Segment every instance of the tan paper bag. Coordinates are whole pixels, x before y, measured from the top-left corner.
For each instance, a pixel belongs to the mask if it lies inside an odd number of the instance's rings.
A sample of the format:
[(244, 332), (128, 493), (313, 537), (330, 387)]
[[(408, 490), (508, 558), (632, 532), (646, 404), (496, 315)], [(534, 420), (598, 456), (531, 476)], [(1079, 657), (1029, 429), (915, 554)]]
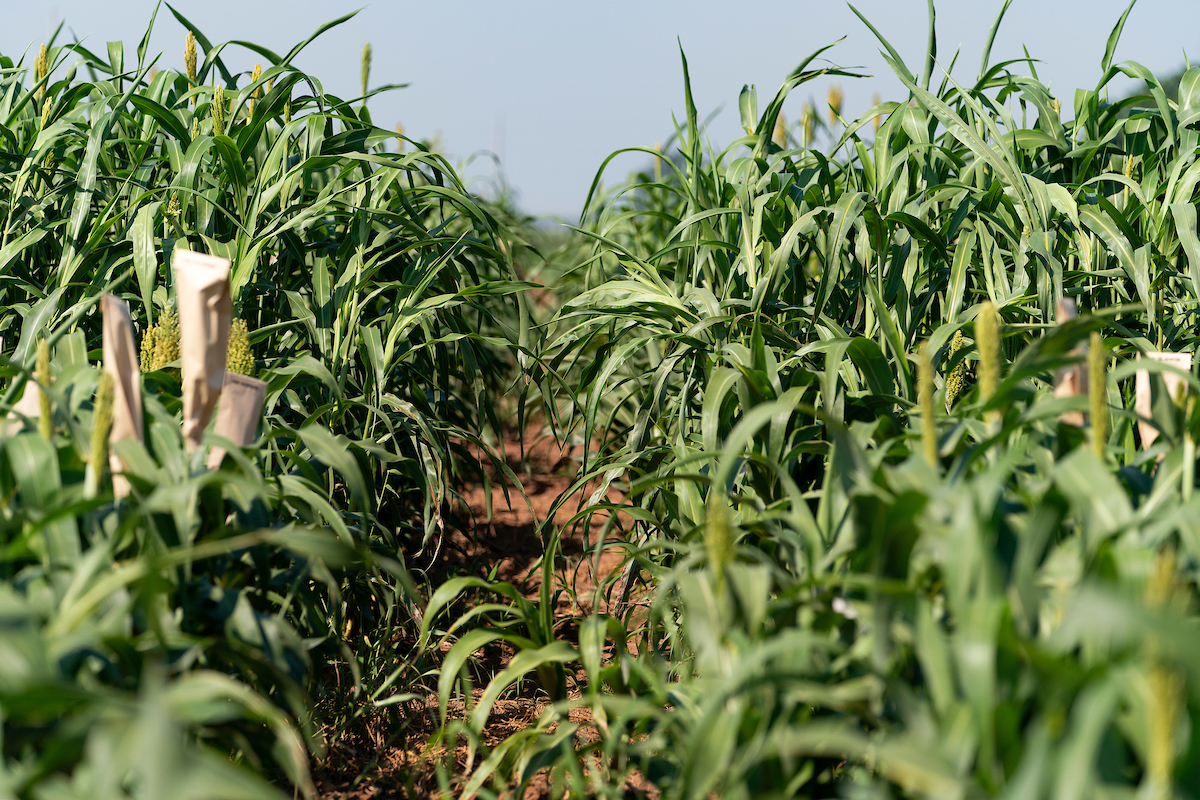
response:
[(204, 430), (210, 420), (224, 381), (229, 329), (232, 313), (229, 279), (230, 262), (225, 259), (177, 249), (173, 258), (178, 317), (180, 328), (181, 370), (183, 405), (183, 433), (187, 450), (192, 453), (200, 447)]
[[(40, 416), (40, 392), (35, 381), (30, 378), (24, 387), (22, 397), (15, 403), (5, 419), (0, 425), (0, 435), (7, 436), (16, 434), (22, 428), (21, 414), (35, 420)], [(0, 336), (0, 351), (3, 347), (3, 338)]]
[[(103, 368), (113, 377), (113, 414), (109, 441), (113, 443), (131, 438), (144, 442), (139, 354), (134, 342), (132, 324), (127, 303), (107, 293), (102, 298), (103, 328)], [(128, 495), (131, 486), (122, 474), (126, 467), (116, 454), (110, 450), (110, 468), (112, 475), (114, 496), (120, 498)]]
[(27, 417), (31, 420), (36, 420), (40, 418), (40, 388), (35, 379), (31, 376), (25, 384), (21, 398), (13, 405), (2, 426), (4, 436), (14, 435), (20, 431), (23, 423), (21, 417)]
[[(1152, 417), (1152, 391), (1149, 371), (1137, 370), (1135, 378), (1135, 411), (1140, 416), (1148, 418)], [(1185, 372), (1190, 372), (1192, 367), (1192, 353), (1148, 352), (1139, 356), (1175, 367)], [(1180, 386), (1187, 387), (1181, 375), (1161, 372), (1165, 387), (1172, 398), (1176, 397)], [(1158, 437), (1159, 431), (1149, 424), (1139, 421), (1138, 426), (1143, 449), (1148, 448)]]
[[(255, 440), (268, 385), (264, 381), (227, 371), (221, 392), (214, 432), (243, 447), (250, 445)], [(208, 469), (219, 469), (226, 451), (222, 447), (213, 446), (207, 462)]]
[[(0, 432), (5, 436), (13, 435), (19, 432), (22, 426), (21, 416), (27, 417), (32, 420), (40, 419), (40, 389), (35, 379), (31, 376), (23, 388), (22, 396), (13, 406), (0, 428)], [(0, 338), (0, 349), (3, 349), (3, 338)]]
[[(1061, 398), (1088, 394), (1087, 368), (1085, 362), (1057, 369), (1055, 376), (1055, 384), (1054, 397)], [(1071, 298), (1063, 298), (1058, 301), (1057, 312), (1057, 324), (1062, 324), (1077, 317), (1076, 303)], [(1067, 411), (1058, 418), (1065, 424), (1082, 427), (1086, 424), (1086, 417), (1082, 411)], [(1086, 354), (1086, 347), (1080, 346), (1071, 351), (1072, 356)]]

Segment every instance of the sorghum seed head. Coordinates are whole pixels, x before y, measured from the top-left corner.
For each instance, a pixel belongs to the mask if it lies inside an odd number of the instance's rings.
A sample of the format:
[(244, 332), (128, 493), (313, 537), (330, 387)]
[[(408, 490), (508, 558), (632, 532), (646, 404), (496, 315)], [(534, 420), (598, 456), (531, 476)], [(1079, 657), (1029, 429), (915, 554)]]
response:
[(40, 404), (39, 430), (43, 438), (50, 442), (53, 432), (53, 411), (50, 396), (48, 390), (51, 383), (50, 358), (48, 342), (43, 339), (38, 342), (36, 365), (37, 379), (40, 384), (39, 398)]
[(918, 398), (920, 414), (922, 419), (922, 441), (925, 458), (931, 467), (938, 467), (938, 445), (933, 397), (934, 393), (934, 371), (929, 349), (929, 345), (927, 341), (918, 350)]
[(995, 394), (1000, 378), (1000, 328), (997, 310), (993, 303), (986, 301), (981, 308), (976, 323), (976, 343), (979, 360), (980, 401), (986, 402)]
[(42, 43), (35, 64), (35, 75), (38, 82), (42, 81), (49, 74), (49, 66), (48, 53), (46, 45)]
[(366, 95), (368, 90), (369, 76), (371, 66), (372, 52), (371, 44), (368, 42), (363, 45), (361, 65), (361, 75), (362, 95)]
[(160, 315), (158, 324), (147, 329), (143, 337), (140, 350), (142, 372), (157, 371), (180, 358), (180, 346), (178, 318), (174, 310), (168, 309)]
[(197, 79), (197, 57), (196, 40), (193, 33), (189, 31), (186, 38), (185, 45), (185, 52), (184, 57), (186, 73), (190, 82), (195, 83)]
[(231, 321), (228, 342), (226, 371), (254, 378), (255, 368), (255, 360), (250, 345), (248, 335), (248, 328), (243, 320), (236, 318)]
[(718, 491), (715, 486), (711, 491), (705, 527), (705, 542), (709, 565), (714, 577), (718, 592), (724, 591), (726, 578), (726, 568), (736, 560), (736, 547), (733, 528), (729, 515), (728, 503), (723, 491)]
[(1092, 332), (1090, 339), (1088, 353), (1088, 377), (1089, 411), (1093, 449), (1098, 458), (1104, 458), (1107, 435), (1108, 414), (1106, 392), (1106, 378), (1107, 354), (1102, 334), (1098, 332)]
[[(247, 117), (252, 117), (255, 101), (261, 95), (262, 91), (261, 86), (252, 90), (246, 105), (246, 109)], [(261, 78), (262, 71), (261, 64), (256, 64), (251, 74), (251, 84), (258, 82)]]
[(112, 375), (106, 370), (102, 370), (95, 396), (90, 455), (90, 461), (94, 471), (98, 474), (103, 470), (108, 458), (108, 444), (113, 414), (114, 386)]
[[(964, 358), (954, 365), (946, 380), (945, 404), (948, 414), (957, 398), (961, 395), (965, 382), (966, 362)], [(957, 330), (952, 339), (947, 360), (951, 362), (964, 345), (964, 339), (961, 330)]]
[(212, 102), (213, 136), (223, 136), (225, 132), (226, 112), (224, 93), (224, 86), (218, 85), (215, 89)]
[(830, 120), (831, 124), (836, 124), (841, 114), (843, 99), (843, 93), (840, 84), (833, 84), (829, 87), (828, 94), (828, 102), (830, 110)]

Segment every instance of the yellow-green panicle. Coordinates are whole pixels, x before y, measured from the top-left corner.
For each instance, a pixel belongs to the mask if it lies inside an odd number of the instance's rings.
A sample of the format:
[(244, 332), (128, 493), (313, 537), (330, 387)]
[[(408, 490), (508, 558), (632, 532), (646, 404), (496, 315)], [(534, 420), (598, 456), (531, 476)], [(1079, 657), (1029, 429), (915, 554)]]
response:
[[(49, 73), (49, 64), (48, 53), (46, 45), (42, 43), (35, 64), (35, 69), (36, 81), (41, 82)], [(40, 90), (40, 94), (45, 97), (47, 89), (43, 86)]]
[[(260, 87), (253, 90), (247, 102), (247, 109), (246, 114), (248, 118), (253, 117), (253, 111), (256, 99), (261, 96), (262, 91)], [(257, 82), (261, 79), (262, 71), (261, 64), (256, 64), (251, 74), (251, 85)]]
[(929, 345), (927, 341), (918, 350), (918, 398), (922, 427), (922, 440), (925, 459), (935, 469), (938, 465), (938, 442), (934, 401), (934, 370), (929, 351)]
[(221, 136), (225, 134), (226, 114), (224, 91), (223, 86), (217, 85), (214, 91), (212, 102), (213, 136)]
[(53, 412), (49, 389), (51, 383), (50, 358), (48, 342), (44, 339), (38, 342), (36, 365), (37, 379), (40, 384), (39, 399), (40, 416), (39, 421), (39, 431), (43, 438), (50, 442), (53, 432)]
[(1107, 353), (1102, 334), (1092, 331), (1089, 344), (1088, 357), (1088, 379), (1089, 411), (1093, 451), (1099, 458), (1104, 459), (1107, 436), (1108, 414), (1106, 392)]
[(197, 55), (196, 40), (193, 33), (189, 30), (185, 42), (185, 51), (184, 58), (186, 74), (190, 83), (195, 83), (197, 79)]
[[(1180, 711), (1187, 709), (1185, 677), (1161, 658), (1162, 643), (1152, 635), (1148, 640), (1147, 653), (1150, 664), (1149, 673), (1148, 743), (1143, 788), (1138, 797), (1166, 800), (1174, 796), (1172, 791), (1175, 753), (1175, 734), (1179, 726)], [(1145, 591), (1145, 603), (1151, 609), (1176, 608), (1186, 605), (1187, 589), (1182, 589), (1176, 570), (1176, 558), (1173, 550), (1169, 546), (1158, 553), (1154, 571)]]
[[(945, 407), (949, 414), (956, 400), (961, 394), (965, 384), (966, 360), (962, 358), (952, 369), (946, 379), (945, 390)], [(951, 342), (947, 360), (951, 362), (964, 346), (964, 339), (961, 330), (955, 332)]]
[(90, 462), (98, 480), (108, 460), (109, 438), (113, 417), (114, 385), (112, 375), (105, 369), (101, 374), (95, 396), (93, 422), (90, 451)]
[(811, 104), (806, 103), (803, 108), (802, 113), (801, 123), (804, 134), (804, 147), (811, 147), (813, 139), (815, 135), (815, 111)]
[(231, 321), (228, 342), (226, 371), (251, 377), (255, 377), (255, 360), (250, 347), (247, 325), (243, 320), (236, 318)]
[(157, 371), (180, 358), (180, 343), (178, 318), (173, 310), (168, 310), (160, 315), (158, 324), (147, 329), (143, 336), (140, 349), (140, 365), (143, 372)]
[(999, 384), (1001, 370), (1000, 363), (1000, 330), (999, 317), (995, 305), (988, 301), (983, 303), (976, 321), (976, 343), (979, 361), (978, 369), (980, 393), (980, 401), (985, 403), (993, 397)]
[(713, 488), (707, 510), (705, 529), (705, 542), (709, 565), (713, 575), (717, 593), (724, 593), (726, 578), (726, 568), (735, 560), (736, 554), (734, 537), (728, 504), (724, 493)]
[(368, 42), (363, 45), (361, 64), (361, 85), (362, 89), (361, 93), (364, 97), (364, 103), (368, 88), (369, 78), (371, 66), (372, 54), (371, 44)]
[(840, 84), (832, 84), (828, 90), (828, 102), (830, 113), (830, 124), (833, 125), (837, 123), (842, 109), (844, 96)]

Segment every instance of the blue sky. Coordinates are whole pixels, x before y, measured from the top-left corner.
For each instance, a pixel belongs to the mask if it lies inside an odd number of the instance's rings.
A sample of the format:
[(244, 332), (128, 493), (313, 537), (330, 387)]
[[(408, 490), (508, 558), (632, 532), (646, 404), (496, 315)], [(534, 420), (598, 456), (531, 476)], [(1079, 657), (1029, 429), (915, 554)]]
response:
[[(315, 41), (296, 63), (322, 80), (326, 90), (345, 97), (357, 96), (361, 45), (370, 40), (374, 54), (372, 84), (409, 83), (410, 87), (371, 100), (374, 122), (387, 129), (402, 121), (407, 134), (424, 139), (439, 133), (442, 151), (457, 161), (480, 193), (493, 190), (496, 153), (523, 209), (541, 215), (576, 216), (596, 171), (607, 154), (626, 146), (651, 146), (669, 136), (684, 107), (678, 40), (687, 53), (696, 103), (702, 116), (721, 109), (708, 130), (713, 143), (720, 146), (738, 136), (737, 96), (743, 84), (756, 84), (762, 109), (787, 73), (812, 51), (845, 37), (826, 57), (835, 64), (871, 74), (871, 78), (840, 80), (845, 94), (844, 115), (853, 118), (870, 106), (873, 93), (898, 101), (906, 95), (878, 53), (879, 43), (844, 3), (819, 0), (721, 2), (709, 0), (582, 3), (565, 1), (487, 2), (480, 0), (378, 1), (365, 6), (340, 0), (242, 0), (179, 0), (173, 4), (214, 42), (245, 38), (283, 53), (326, 21), (361, 7), (358, 16)], [(1127, 0), (1013, 0), (993, 49), (993, 60), (1020, 58), (1027, 46), (1041, 76), (1070, 109), (1075, 88), (1095, 86), (1106, 41)], [(42, 42), (60, 19), (94, 51), (104, 53), (104, 42), (121, 39), (133, 50), (149, 22), (154, 0), (29, 0), (9, 2), (0, 39), (0, 51), (15, 58)], [(1200, 6), (1193, 0), (1141, 0), (1131, 14), (1114, 61), (1134, 60), (1161, 74), (1178, 69), (1200, 44)], [(953, 73), (960, 80), (973, 80), (999, 1), (942, 0), (937, 11), (939, 61), (947, 67), (956, 50), (962, 50)], [(925, 0), (860, 0), (854, 4), (897, 49), (915, 72), (922, 66), (928, 13)], [(150, 51), (165, 53), (161, 64), (181, 69), (184, 29), (163, 6), (156, 23)], [(805, 100), (813, 99), (823, 108), (828, 80), (797, 88), (784, 109), (790, 121), (798, 120)], [(231, 70), (250, 70), (259, 57), (233, 46), (222, 54)], [(636, 156), (624, 156), (610, 167), (609, 184), (643, 163)], [(1131, 80), (1113, 82), (1113, 92), (1128, 90)]]

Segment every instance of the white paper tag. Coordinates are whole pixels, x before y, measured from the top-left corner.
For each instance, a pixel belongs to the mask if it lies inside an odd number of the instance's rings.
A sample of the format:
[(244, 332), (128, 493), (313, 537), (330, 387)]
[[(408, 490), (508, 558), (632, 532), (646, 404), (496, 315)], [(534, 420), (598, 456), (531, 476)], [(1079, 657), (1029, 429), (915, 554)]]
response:
[[(1152, 396), (1150, 374), (1145, 370), (1137, 370), (1135, 378), (1135, 388), (1136, 392), (1135, 411), (1141, 417), (1150, 418), (1152, 414)], [(1149, 352), (1138, 356), (1165, 364), (1190, 373), (1192, 366), (1192, 353)], [(1180, 386), (1187, 386), (1182, 376), (1173, 373), (1161, 372), (1165, 387), (1171, 397), (1175, 399)], [(1138, 426), (1143, 449), (1148, 448), (1158, 437), (1159, 431), (1148, 423), (1139, 421)]]

